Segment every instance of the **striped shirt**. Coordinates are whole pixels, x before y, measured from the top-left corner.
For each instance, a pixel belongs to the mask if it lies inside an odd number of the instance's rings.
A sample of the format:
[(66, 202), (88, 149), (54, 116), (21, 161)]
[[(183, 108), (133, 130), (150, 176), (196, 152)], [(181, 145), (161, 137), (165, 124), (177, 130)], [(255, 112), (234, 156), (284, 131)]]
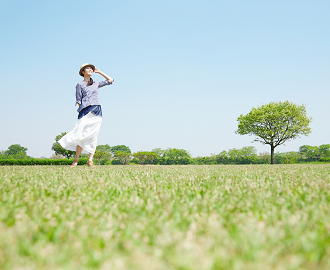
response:
[(106, 85), (110, 85), (111, 84), (109, 80), (104, 80), (106, 81), (97, 82), (93, 82), (93, 84), (88, 86), (86, 81), (82, 81), (77, 83), (76, 88), (76, 104), (79, 103), (80, 105), (77, 111), (79, 112), (86, 107), (92, 105), (100, 105), (98, 97), (98, 88), (102, 87)]

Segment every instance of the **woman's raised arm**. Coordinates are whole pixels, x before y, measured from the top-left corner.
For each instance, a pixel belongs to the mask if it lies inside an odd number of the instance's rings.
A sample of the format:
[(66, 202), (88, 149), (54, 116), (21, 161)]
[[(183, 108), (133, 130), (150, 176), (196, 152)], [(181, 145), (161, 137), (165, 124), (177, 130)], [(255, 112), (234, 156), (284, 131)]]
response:
[(114, 80), (113, 78), (112, 80), (112, 78), (101, 71), (99, 69), (95, 68), (94, 72), (99, 74), (103, 76), (106, 80), (110, 81), (111, 84)]

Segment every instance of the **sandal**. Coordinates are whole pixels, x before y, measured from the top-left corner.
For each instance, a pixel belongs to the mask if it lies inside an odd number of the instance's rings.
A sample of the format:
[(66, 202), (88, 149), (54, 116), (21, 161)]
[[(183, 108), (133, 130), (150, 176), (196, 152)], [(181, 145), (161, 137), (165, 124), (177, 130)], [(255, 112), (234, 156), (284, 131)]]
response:
[(88, 161), (87, 164), (88, 167), (96, 167), (93, 163), (93, 161)]
[(70, 167), (73, 168), (71, 167), (76, 167), (78, 163), (78, 161), (74, 161), (71, 165)]

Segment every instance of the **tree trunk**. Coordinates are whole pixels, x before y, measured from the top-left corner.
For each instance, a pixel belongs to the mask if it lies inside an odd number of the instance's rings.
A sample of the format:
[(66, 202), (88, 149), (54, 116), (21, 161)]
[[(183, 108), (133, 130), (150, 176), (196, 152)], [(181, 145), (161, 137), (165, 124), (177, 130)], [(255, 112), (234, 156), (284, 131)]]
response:
[(274, 164), (274, 152), (275, 146), (274, 148), (273, 144), (271, 144), (271, 164)]

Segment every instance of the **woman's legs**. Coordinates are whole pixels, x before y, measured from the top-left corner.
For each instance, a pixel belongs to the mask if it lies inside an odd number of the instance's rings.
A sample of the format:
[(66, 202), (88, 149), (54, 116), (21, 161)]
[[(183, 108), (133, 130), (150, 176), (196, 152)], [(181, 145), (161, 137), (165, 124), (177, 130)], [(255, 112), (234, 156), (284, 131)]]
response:
[[(74, 161), (74, 162), (78, 162), (79, 158), (80, 155), (83, 149), (83, 148), (78, 145), (76, 147), (76, 157)], [(88, 159), (89, 163), (91, 161), (92, 163), (94, 154), (89, 153), (89, 161)]]
[(76, 147), (76, 155), (75, 162), (78, 162), (79, 158), (80, 155), (83, 149), (83, 148), (78, 145)]

